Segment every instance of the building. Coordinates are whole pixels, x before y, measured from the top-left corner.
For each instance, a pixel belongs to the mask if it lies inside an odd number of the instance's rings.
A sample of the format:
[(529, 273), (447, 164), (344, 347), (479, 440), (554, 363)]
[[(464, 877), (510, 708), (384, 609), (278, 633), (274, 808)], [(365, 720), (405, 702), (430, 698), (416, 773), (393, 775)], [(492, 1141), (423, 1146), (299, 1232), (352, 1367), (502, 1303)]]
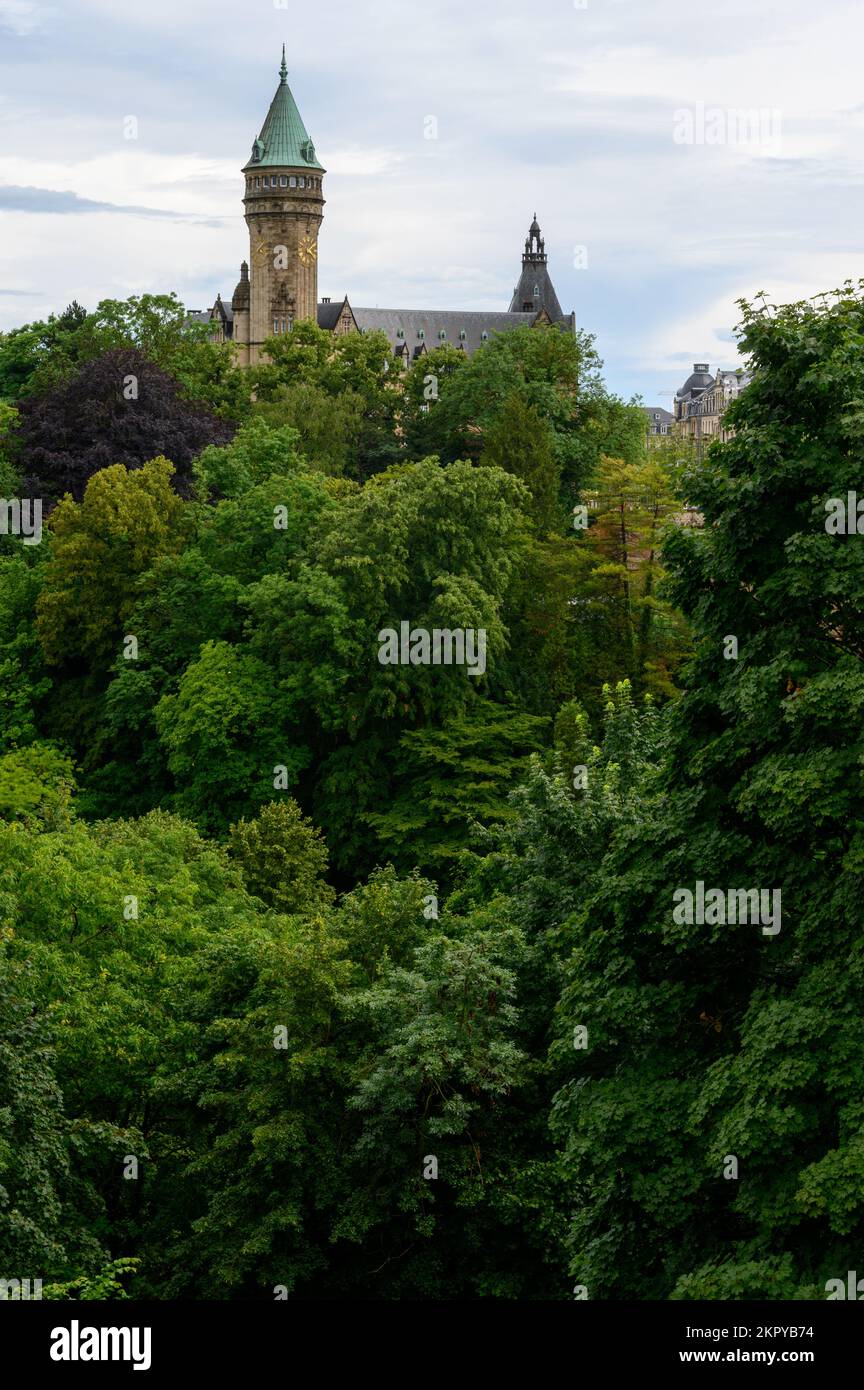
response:
[(653, 436), (664, 436), (674, 432), (675, 418), (673, 413), (661, 407), (643, 407), (646, 416), (648, 440)]
[(724, 427), (723, 419), (729, 405), (751, 380), (751, 374), (743, 368), (732, 371), (719, 369), (713, 376), (707, 363), (694, 363), (694, 370), (674, 397), (674, 414), (676, 431), (702, 442), (710, 442), (715, 439), (725, 440), (731, 437), (731, 431)]
[(234, 342), (240, 363), (251, 366), (260, 360), (266, 339), (290, 331), (295, 321), (312, 320), (333, 333), (382, 331), (387, 337), (394, 357), (405, 366), (445, 342), (470, 355), (495, 333), (523, 325), (551, 325), (575, 333), (575, 313), (563, 313), (549, 273), (545, 243), (535, 214), (523, 248), (521, 273), (508, 309), (500, 312), (366, 308), (353, 305), (347, 300), (318, 299), (318, 239), (325, 203), (323, 188), (325, 174), (288, 85), (284, 45), (279, 85), (247, 163), (243, 166), (245, 218), (249, 233), (249, 260), (241, 264), (240, 279), (229, 301), (218, 295), (210, 311), (191, 313), (190, 319), (211, 323), (215, 340)]

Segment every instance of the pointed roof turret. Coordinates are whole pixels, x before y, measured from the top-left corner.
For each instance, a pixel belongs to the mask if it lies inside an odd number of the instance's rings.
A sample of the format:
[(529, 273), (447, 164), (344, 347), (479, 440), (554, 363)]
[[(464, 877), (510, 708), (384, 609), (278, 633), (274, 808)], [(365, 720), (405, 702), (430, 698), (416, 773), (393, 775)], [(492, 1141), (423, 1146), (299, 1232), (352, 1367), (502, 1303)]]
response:
[(232, 308), (235, 312), (242, 309), (248, 309), (250, 305), (250, 284), (248, 263), (244, 260), (241, 265), (240, 279), (232, 297)]
[(544, 309), (553, 323), (558, 321), (564, 316), (548, 271), (548, 258), (545, 245), (535, 211), (525, 244), (522, 260), (522, 272), (511, 301), (510, 312), (539, 312)]
[(244, 172), (261, 167), (283, 167), (324, 169), (316, 158), (314, 146), (306, 130), (287, 81), (288, 72), (284, 44), (280, 69), (280, 81), (259, 135), (253, 144), (250, 160), (244, 167)]

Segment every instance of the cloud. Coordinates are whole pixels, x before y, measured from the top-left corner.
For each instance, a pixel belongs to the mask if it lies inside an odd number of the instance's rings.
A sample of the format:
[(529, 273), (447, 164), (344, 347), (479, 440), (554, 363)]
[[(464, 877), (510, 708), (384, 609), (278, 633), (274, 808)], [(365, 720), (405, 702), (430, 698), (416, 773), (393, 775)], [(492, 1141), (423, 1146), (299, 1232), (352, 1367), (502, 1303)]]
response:
[[(40, 286), (25, 312), (59, 310), (74, 297), (91, 307), (99, 298), (173, 289), (197, 308), (231, 292), (248, 249), (240, 171), (275, 90), (282, 42), (287, 39), (291, 87), (327, 173), (319, 268), (319, 290), (364, 304), (505, 309), (519, 271), (521, 246), (536, 206), (559, 299), (596, 338), (610, 386), (626, 395), (676, 388), (695, 359), (733, 366), (737, 297), (764, 287), (771, 296), (808, 294), (864, 273), (860, 44), (864, 19), (859, 0), (728, 0), (709, 24), (694, 20), (692, 0), (589, 0), (588, 6), (526, 4), (521, 0), (439, 0), (428, 16), (401, 1), (239, 4), (239, 0), (148, 0), (147, 5), (85, 0), (51, 10), (28, 0), (0, 0), (0, 27), (20, 37), (0, 44), (1, 206), (7, 227), (0, 249), (0, 283)], [(681, 146), (673, 139), (675, 111), (700, 104), (723, 109), (782, 110), (782, 157), (734, 144)], [(24, 299), (12, 297), (0, 304), (0, 327), (21, 321)], [(129, 112), (139, 120), (138, 140), (123, 138)], [(576, 248), (587, 247), (588, 269), (579, 270)], [(438, 139), (427, 139), (429, 115), (436, 116)]]
[(20, 37), (25, 37), (42, 28), (48, 20), (57, 13), (52, 7), (42, 6), (30, 0), (0, 0), (0, 29), (5, 29)]
[(99, 212), (178, 220), (190, 220), (201, 225), (221, 225), (221, 219), (208, 219), (168, 210), (141, 206), (116, 204), (79, 197), (75, 192), (14, 185), (0, 185), (0, 209), (20, 212), (58, 214), (64, 215)]

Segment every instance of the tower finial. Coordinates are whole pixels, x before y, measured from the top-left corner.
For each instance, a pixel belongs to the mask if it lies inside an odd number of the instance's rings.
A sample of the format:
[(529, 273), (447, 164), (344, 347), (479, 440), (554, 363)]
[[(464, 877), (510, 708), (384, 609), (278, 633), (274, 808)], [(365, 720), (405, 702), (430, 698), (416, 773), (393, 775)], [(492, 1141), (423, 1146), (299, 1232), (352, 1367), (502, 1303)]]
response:
[(280, 80), (283, 85), (287, 82), (287, 74), (285, 43), (283, 43), (282, 52), (282, 58), (280, 70)]

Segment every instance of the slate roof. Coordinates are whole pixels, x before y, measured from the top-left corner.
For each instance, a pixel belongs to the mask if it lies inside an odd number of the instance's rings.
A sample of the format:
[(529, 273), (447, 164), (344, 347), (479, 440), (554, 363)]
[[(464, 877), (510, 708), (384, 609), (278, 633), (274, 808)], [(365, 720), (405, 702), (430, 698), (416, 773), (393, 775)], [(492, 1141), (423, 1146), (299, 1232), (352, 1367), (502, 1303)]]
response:
[(668, 425), (675, 423), (675, 417), (673, 413), (662, 407), (656, 406), (644, 406), (643, 408), (650, 421), (654, 423)]
[(280, 82), (259, 136), (253, 145), (252, 155), (243, 172), (269, 167), (315, 168), (323, 171), (323, 167), (316, 158), (313, 144), (308, 135), (287, 81), (284, 44), (280, 72)]
[(698, 363), (694, 365), (694, 370), (677, 393), (677, 397), (682, 398), (693, 392), (699, 393), (713, 385), (714, 379), (705, 363), (703, 371), (698, 369), (704, 365)]
[(535, 313), (429, 310), (386, 309), (352, 307), (355, 320), (359, 329), (364, 332), (380, 331), (384, 332), (394, 349), (404, 341), (415, 356), (416, 349), (424, 344), (428, 352), (446, 342), (471, 354), (485, 341), (483, 333), (488, 337), (497, 332), (505, 332), (522, 324), (531, 325), (537, 317)]
[(322, 329), (331, 330), (335, 329), (341, 315), (346, 299), (342, 300), (319, 302), (317, 306), (317, 324)]
[[(544, 307), (553, 323), (561, 320), (564, 315), (545, 262), (531, 262), (523, 258), (523, 266), (520, 278), (513, 295), (510, 308), (511, 312), (522, 312), (523, 303), (530, 302), (536, 306), (537, 311)], [(539, 291), (539, 295), (534, 294), (535, 286)]]

